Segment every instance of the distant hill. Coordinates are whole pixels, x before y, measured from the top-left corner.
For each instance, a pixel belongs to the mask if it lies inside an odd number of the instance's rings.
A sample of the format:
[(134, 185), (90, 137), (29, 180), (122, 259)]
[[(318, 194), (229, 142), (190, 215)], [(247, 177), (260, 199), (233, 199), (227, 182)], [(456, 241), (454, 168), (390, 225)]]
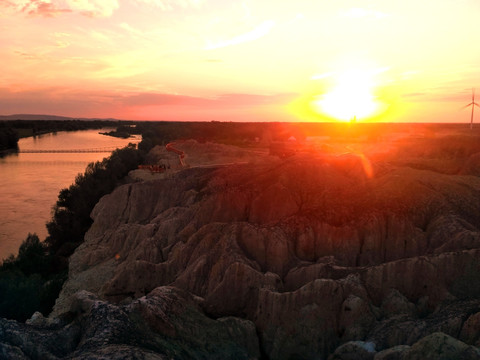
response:
[(118, 119), (110, 118), (80, 118), (68, 117), (53, 115), (31, 114), (15, 114), (11, 115), (0, 115), (0, 120), (86, 120), (84, 121), (93, 120), (99, 120), (118, 121)]

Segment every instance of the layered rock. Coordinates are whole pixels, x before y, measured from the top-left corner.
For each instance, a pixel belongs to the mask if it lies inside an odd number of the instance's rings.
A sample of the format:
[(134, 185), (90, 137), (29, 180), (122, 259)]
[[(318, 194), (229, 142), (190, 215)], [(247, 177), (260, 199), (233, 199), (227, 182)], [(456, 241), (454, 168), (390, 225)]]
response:
[[(87, 290), (108, 301), (117, 302), (139, 298), (162, 286), (174, 286), (195, 296), (203, 311), (213, 317), (234, 316), (254, 321), (264, 355), (270, 358), (287, 359), (291, 357), (309, 358), (327, 355), (343, 342), (373, 339), (379, 351), (398, 345), (409, 345), (434, 331), (449, 331), (428, 326), (415, 333), (408, 321), (418, 325), (418, 319), (444, 308), (444, 303), (480, 298), (479, 271), (480, 178), (472, 176), (456, 176), (386, 164), (373, 164), (374, 176), (368, 173), (359, 156), (332, 156), (310, 157), (297, 156), (285, 161), (272, 158), (264, 162), (205, 168), (189, 168), (163, 179), (121, 186), (98, 203), (92, 214), (94, 222), (83, 243), (70, 259), (69, 278), (51, 316), (58, 316), (71, 308), (71, 296), (81, 290)], [(480, 337), (473, 319), (462, 337), (473, 343)], [(473, 313), (463, 313), (451, 327), (460, 331), (463, 323)], [(377, 336), (383, 329), (394, 331), (396, 340), (386, 340)]]
[(100, 300), (90, 293), (83, 291), (76, 294), (72, 299), (71, 308), (54, 324), (40, 324), (24, 325), (11, 321), (0, 319), (0, 354), (1, 358), (34, 359), (171, 359), (253, 359), (261, 357), (254, 324), (247, 320), (229, 317), (213, 320), (203, 315), (191, 296), (175, 288), (163, 287), (156, 289), (146, 296), (138, 299), (127, 305), (116, 306)]
[(440, 332), (436, 332), (423, 338), (411, 346), (405, 345), (396, 346), (379, 352), (375, 352), (375, 344), (370, 342), (354, 341), (348, 342), (338, 347), (328, 360), (451, 360), (455, 359), (470, 360), (476, 360), (480, 358), (480, 349), (468, 345), (452, 337)]

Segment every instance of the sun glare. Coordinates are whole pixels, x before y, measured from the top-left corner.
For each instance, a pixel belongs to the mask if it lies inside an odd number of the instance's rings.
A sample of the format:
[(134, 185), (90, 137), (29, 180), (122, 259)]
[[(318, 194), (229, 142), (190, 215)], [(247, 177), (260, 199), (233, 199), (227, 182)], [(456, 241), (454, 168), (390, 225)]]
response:
[(373, 93), (374, 84), (371, 72), (356, 70), (351, 70), (343, 73), (337, 78), (334, 88), (329, 92), (325, 94), (316, 96), (311, 105), (315, 112), (329, 116), (342, 121), (351, 121), (355, 119), (362, 120), (374, 116), (380, 112), (384, 106), (377, 100)]

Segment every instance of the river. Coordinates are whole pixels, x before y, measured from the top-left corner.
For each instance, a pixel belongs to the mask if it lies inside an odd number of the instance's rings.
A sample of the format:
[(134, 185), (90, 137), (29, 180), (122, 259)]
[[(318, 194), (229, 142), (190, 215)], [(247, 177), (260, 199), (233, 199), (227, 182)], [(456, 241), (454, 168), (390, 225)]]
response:
[[(69, 186), (73, 183), (78, 173), (83, 173), (88, 163), (101, 160), (111, 154), (107, 152), (99, 153), (20, 153), (0, 157), (0, 261), (12, 254), (17, 254), (19, 246), (29, 233), (36, 233), (43, 241), (47, 235), (46, 224), (51, 218), (52, 207), (56, 202), (60, 190)], [(19, 144), (19, 150), (59, 150), (122, 147), (126, 146), (129, 142), (138, 143), (140, 138), (122, 139), (99, 134), (99, 131), (108, 131), (112, 129), (102, 129), (71, 132), (64, 132), (20, 139)]]

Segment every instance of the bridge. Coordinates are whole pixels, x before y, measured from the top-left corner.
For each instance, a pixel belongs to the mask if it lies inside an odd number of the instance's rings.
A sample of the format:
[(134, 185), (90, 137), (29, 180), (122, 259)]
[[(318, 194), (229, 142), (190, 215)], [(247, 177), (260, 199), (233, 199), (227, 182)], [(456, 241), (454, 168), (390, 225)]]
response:
[(112, 147), (95, 148), (77, 149), (19, 149), (18, 153), (108, 153), (113, 151), (119, 148), (120, 147), (114, 146), (110, 146)]

